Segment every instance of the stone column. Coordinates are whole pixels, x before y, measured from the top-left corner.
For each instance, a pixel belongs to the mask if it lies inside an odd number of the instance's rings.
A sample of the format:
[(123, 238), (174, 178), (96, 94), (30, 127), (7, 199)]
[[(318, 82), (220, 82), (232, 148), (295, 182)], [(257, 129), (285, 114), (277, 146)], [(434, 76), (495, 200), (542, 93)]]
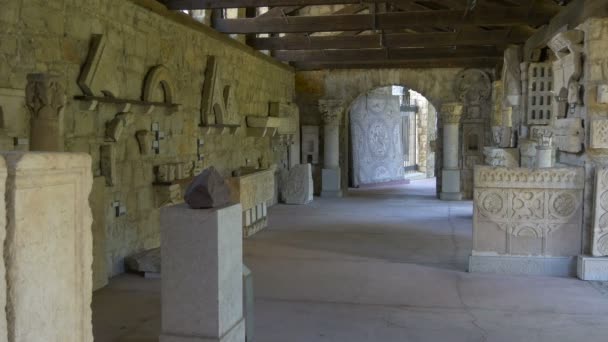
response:
[(6, 187), (7, 231), (4, 254), (6, 267), (7, 299), (7, 330), (12, 342), (46, 341), (51, 342), (93, 342), (91, 305), (92, 295), (92, 218), (88, 200), (92, 185), (91, 157), (85, 154), (51, 153), (16, 153), (4, 152), (3, 156), (8, 170), (8, 179)]
[(552, 143), (553, 133), (547, 130), (541, 129), (536, 132), (536, 137), (538, 144), (536, 147), (536, 168), (549, 168), (553, 167), (553, 150)]
[(242, 209), (240, 204), (215, 209), (191, 209), (185, 204), (161, 208), (161, 255), (162, 283), (161, 287), (162, 301), (162, 332), (159, 342), (245, 342), (245, 324), (243, 316)]
[(66, 102), (66, 97), (64, 89), (61, 85), (57, 76), (53, 76), (46, 74), (30, 74), (27, 78), (28, 82), (26, 89), (26, 103), (31, 115), (30, 126), (30, 150), (35, 151), (64, 151), (63, 119), (63, 112)]
[(459, 124), (463, 111), (463, 107), (462, 103), (446, 103), (441, 108), (441, 113), (443, 125), (443, 159), (442, 182), (442, 191), (440, 195), (440, 200), (462, 200), (462, 195), (460, 188), (460, 177), (461, 171), (459, 165)]
[(324, 125), (324, 166), (322, 172), (322, 188), (321, 197), (342, 197), (341, 182), (341, 172), (339, 162), (339, 129), (342, 113), (344, 108), (340, 101), (334, 100), (319, 100), (319, 107), (322, 117)]

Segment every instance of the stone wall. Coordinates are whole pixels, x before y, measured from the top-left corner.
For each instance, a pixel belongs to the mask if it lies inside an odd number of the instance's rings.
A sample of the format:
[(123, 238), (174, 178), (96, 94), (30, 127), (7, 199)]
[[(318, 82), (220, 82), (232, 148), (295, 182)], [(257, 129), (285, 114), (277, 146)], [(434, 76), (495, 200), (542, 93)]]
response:
[[(289, 68), (200, 24), (183, 14), (170, 12), (153, 0), (86, 0), (74, 2), (62, 0), (46, 1), (13, 0), (2, 4), (0, 19), (0, 103), (3, 115), (1, 135), (4, 149), (23, 149), (29, 137), (29, 114), (24, 108), (24, 97), (28, 73), (46, 73), (58, 75), (67, 95), (62, 124), (65, 151), (89, 153), (92, 157), (93, 176), (105, 178), (106, 187), (96, 186), (91, 197), (94, 203), (93, 213), (103, 213), (103, 218), (95, 217), (95, 222), (104, 222), (105, 230), (95, 237), (105, 236), (105, 261), (96, 260), (97, 270), (110, 276), (123, 272), (123, 258), (131, 253), (160, 245), (158, 207), (182, 199), (178, 189), (198, 169), (213, 165), (226, 177), (238, 167), (272, 163), (287, 165), (280, 159), (286, 153), (278, 153), (270, 136), (250, 137), (244, 123), (247, 115), (268, 116), (270, 102), (290, 103), (294, 94), (294, 74)], [(209, 55), (215, 56), (220, 66), (217, 78), (232, 88), (231, 111), (243, 128), (231, 134), (209, 134), (201, 129), (201, 99)], [(148, 100), (176, 103), (182, 106), (152, 106), (110, 102), (80, 101), (73, 98), (84, 93), (77, 82), (88, 55), (94, 34), (104, 35), (105, 45), (93, 83), (96, 96), (111, 95), (118, 99), (141, 100), (146, 77), (154, 66), (161, 65), (167, 70), (162, 86), (152, 90)], [(22, 103), (16, 110), (2, 94), (9, 92), (11, 101)]]

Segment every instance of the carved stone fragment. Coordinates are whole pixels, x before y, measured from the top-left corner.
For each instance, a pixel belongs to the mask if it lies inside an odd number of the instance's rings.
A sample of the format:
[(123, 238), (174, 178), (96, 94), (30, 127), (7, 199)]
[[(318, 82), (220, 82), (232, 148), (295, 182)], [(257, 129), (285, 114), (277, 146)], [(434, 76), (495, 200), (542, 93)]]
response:
[(154, 134), (147, 130), (141, 130), (136, 132), (136, 138), (138, 142), (139, 147), (141, 155), (149, 155), (152, 151), (152, 146), (154, 138)]
[(230, 203), (231, 196), (230, 189), (220, 174), (216, 171), (214, 167), (210, 167), (195, 178), (188, 187), (184, 196), (184, 199), (191, 209), (197, 209), (221, 207)]
[(175, 91), (174, 81), (168, 68), (162, 65), (157, 65), (150, 69), (145, 80), (142, 99), (147, 102), (162, 102), (170, 104), (175, 103), (176, 89)]
[(240, 116), (236, 110), (232, 85), (225, 83), (220, 79), (221, 71), (220, 63), (216, 56), (208, 56), (207, 65), (205, 73), (205, 81), (202, 95), (201, 120), (203, 125), (236, 125), (240, 124)]
[(286, 180), (283, 185), (282, 196), (284, 203), (289, 204), (307, 204), (313, 201), (313, 187), (312, 170), (310, 164), (303, 164), (295, 166), (289, 170)]
[(591, 121), (590, 134), (590, 148), (595, 148), (608, 149), (608, 119), (596, 119)]
[(66, 95), (63, 87), (59, 82), (59, 77), (46, 74), (30, 74), (28, 77), (28, 83), (26, 89), (26, 100), (27, 106), (31, 114), (30, 131), (30, 147), (32, 151), (64, 151), (64, 134), (63, 113), (66, 102)]

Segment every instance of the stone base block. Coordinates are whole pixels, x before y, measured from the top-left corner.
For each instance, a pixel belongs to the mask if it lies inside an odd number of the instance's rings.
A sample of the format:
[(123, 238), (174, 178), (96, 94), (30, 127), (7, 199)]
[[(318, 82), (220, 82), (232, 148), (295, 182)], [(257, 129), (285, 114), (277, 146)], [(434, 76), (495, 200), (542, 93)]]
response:
[(161, 334), (159, 338), (159, 342), (245, 342), (245, 320), (241, 319), (231, 330), (229, 330), (226, 334), (220, 338), (213, 338), (197, 336), (193, 336), (173, 335), (169, 333), (165, 333)]
[(518, 256), (506, 256), (472, 255), (469, 259), (469, 272), (474, 273), (489, 273), (519, 275), (554, 276), (570, 277), (576, 275), (576, 261), (575, 257), (550, 257)]
[(334, 169), (322, 169), (322, 188), (321, 197), (342, 197), (343, 194), (341, 188), (341, 172), (339, 167)]
[(462, 200), (463, 195), (459, 192), (453, 193), (441, 192), (440, 195), (440, 199), (446, 201), (458, 201)]
[(608, 281), (608, 257), (595, 257), (583, 255), (578, 256), (577, 274), (578, 278), (582, 280), (593, 281)]

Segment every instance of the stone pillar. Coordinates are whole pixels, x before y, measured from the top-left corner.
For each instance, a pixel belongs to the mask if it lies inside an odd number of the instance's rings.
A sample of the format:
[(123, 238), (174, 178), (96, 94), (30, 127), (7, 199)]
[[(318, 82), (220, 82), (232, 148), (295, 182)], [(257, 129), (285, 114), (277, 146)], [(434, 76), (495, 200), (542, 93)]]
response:
[(342, 113), (344, 109), (340, 101), (334, 100), (319, 100), (319, 107), (322, 117), (324, 125), (324, 166), (322, 172), (322, 188), (321, 197), (342, 197), (341, 182), (341, 172), (339, 162), (339, 130)]
[(549, 168), (553, 167), (553, 155), (552, 138), (553, 134), (544, 130), (540, 130), (537, 134), (538, 144), (536, 147), (536, 168)]
[(215, 209), (191, 209), (185, 204), (161, 208), (162, 302), (162, 332), (159, 342), (245, 342), (245, 324), (243, 316), (243, 288), (242, 239), (242, 209), (240, 204)]
[[(6, 271), (4, 257), (4, 249), (6, 234), (6, 214), (5, 197), (0, 195), (0, 308), (4, 308), (0, 310), (0, 342), (8, 342), (7, 327), (6, 306), (7, 292)], [(5, 189), (7, 174), (6, 164), (3, 157), (0, 156), (0, 194), (5, 194)]]
[(65, 92), (59, 81), (59, 77), (46, 74), (30, 74), (27, 78), (28, 82), (26, 89), (26, 103), (31, 115), (30, 126), (30, 150), (35, 151), (64, 151), (63, 119), (63, 112), (66, 102)]
[(6, 187), (7, 215), (7, 235), (4, 252), (7, 278), (7, 330), (12, 342), (48, 341), (53, 342), (93, 342), (91, 305), (92, 295), (92, 219), (88, 199), (92, 184), (91, 157), (85, 154), (51, 153), (2, 153), (8, 169), (8, 179)]
[(442, 191), (440, 195), (440, 200), (462, 200), (462, 194), (460, 188), (460, 175), (461, 171), (459, 165), (459, 124), (463, 111), (463, 107), (462, 103), (446, 103), (441, 107), (441, 111), (443, 126), (443, 159), (442, 182)]

